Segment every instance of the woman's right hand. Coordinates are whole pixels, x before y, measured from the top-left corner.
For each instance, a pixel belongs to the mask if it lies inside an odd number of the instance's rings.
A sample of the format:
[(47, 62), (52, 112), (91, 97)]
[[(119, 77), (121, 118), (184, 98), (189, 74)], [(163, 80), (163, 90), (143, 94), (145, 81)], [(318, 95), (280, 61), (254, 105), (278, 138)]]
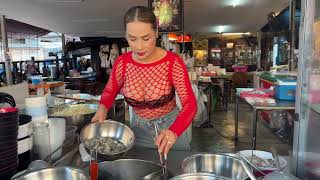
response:
[(97, 121), (101, 123), (104, 122), (105, 118), (106, 120), (108, 110), (103, 106), (105, 105), (100, 104), (98, 109), (97, 111), (91, 120), (91, 122), (95, 122)]

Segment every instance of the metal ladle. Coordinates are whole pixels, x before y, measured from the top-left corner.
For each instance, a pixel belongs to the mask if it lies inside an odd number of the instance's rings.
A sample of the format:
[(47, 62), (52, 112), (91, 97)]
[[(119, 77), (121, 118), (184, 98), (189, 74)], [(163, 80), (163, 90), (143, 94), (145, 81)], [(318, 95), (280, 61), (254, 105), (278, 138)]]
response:
[[(162, 170), (156, 171), (149, 174), (143, 177), (143, 180), (149, 180), (154, 179), (158, 177), (165, 176), (164, 178), (164, 180), (167, 174), (167, 168), (166, 157), (162, 157), (164, 156), (160, 153), (159, 152), (160, 164), (162, 166)], [(157, 123), (154, 123), (154, 125), (156, 137), (157, 138), (159, 134), (160, 129), (159, 128), (159, 127)]]

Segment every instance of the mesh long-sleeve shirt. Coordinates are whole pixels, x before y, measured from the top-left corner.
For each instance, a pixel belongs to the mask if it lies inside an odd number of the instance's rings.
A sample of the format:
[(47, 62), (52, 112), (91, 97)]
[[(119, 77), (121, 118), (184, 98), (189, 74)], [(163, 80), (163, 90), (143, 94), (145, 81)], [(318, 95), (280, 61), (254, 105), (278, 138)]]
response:
[(119, 56), (115, 63), (111, 74), (107, 84), (102, 94), (100, 102), (102, 104), (108, 109), (110, 109), (118, 93), (123, 94), (127, 103), (130, 105), (138, 116), (143, 118), (152, 120), (163, 116), (172, 111), (176, 107), (175, 92), (176, 91), (181, 102), (182, 108), (175, 121), (169, 128), (173, 132), (180, 136), (193, 120), (197, 110), (197, 106), (196, 99), (193, 92), (185, 65), (182, 59), (178, 56), (168, 51), (165, 57), (153, 63), (145, 64), (140, 63), (132, 59), (132, 52)]

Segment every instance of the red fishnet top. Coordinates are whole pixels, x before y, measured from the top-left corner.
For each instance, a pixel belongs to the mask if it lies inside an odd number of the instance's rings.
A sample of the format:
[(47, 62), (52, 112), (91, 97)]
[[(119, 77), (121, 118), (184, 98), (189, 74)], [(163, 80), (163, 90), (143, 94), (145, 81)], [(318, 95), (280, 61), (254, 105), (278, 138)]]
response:
[(155, 62), (147, 64), (140, 63), (132, 59), (132, 53), (130, 52), (119, 57), (116, 61), (110, 77), (101, 97), (100, 103), (104, 105), (108, 109), (110, 109), (116, 97), (119, 92), (124, 95), (127, 103), (133, 107), (133, 109), (138, 116), (147, 119), (153, 119), (161, 117), (172, 111), (176, 106), (175, 95), (175, 91), (177, 91), (182, 107), (179, 114), (174, 122), (169, 129), (176, 133), (179, 136), (189, 126), (195, 115), (197, 110), (196, 101), (189, 79), (185, 65), (182, 59), (178, 56), (168, 51), (165, 57)]

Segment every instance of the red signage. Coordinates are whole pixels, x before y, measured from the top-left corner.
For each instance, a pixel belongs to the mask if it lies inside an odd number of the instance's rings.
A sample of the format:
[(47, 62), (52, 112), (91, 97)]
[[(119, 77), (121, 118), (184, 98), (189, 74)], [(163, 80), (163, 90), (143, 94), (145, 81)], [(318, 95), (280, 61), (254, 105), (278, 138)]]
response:
[(192, 40), (190, 35), (184, 35), (184, 39), (183, 40), (183, 35), (179, 35), (178, 38), (177, 42), (178, 42), (182, 43), (183, 41), (186, 42), (191, 42), (191, 40)]

